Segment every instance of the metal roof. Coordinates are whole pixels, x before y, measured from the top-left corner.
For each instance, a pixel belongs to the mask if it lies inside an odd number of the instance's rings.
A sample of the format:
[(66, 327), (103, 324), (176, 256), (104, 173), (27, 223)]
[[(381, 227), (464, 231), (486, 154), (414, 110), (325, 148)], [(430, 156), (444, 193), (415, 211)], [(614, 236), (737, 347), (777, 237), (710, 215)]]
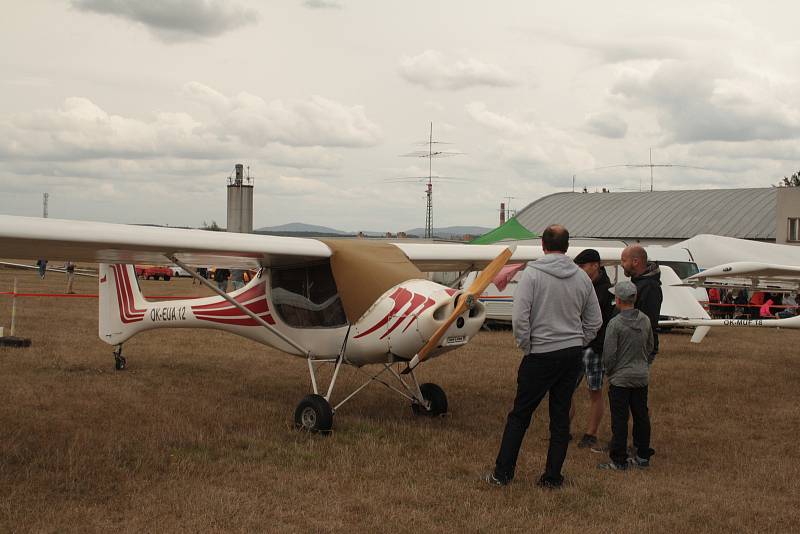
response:
[(748, 188), (741, 189), (678, 190), (668, 191), (605, 193), (557, 193), (543, 197), (533, 202), (517, 214), (518, 221), (530, 231), (540, 233), (550, 224), (563, 224), (573, 237), (686, 239), (701, 233), (748, 239), (776, 239), (777, 188)]

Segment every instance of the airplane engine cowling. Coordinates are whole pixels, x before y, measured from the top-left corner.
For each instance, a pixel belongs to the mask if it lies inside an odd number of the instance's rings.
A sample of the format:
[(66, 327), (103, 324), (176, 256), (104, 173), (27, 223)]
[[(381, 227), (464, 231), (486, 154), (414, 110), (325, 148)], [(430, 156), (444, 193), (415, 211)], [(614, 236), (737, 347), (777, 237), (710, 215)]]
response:
[[(432, 336), (435, 331), (449, 316), (455, 308), (455, 299), (461, 294), (455, 290), (427, 280), (408, 280), (388, 290), (353, 326), (348, 343), (347, 357), (350, 362), (357, 365), (387, 361), (387, 357), (392, 355), (401, 359), (410, 360)], [(480, 330), (485, 318), (485, 310), (481, 303), (476, 302), (472, 310), (468, 310), (455, 322), (441, 339), (439, 348), (433, 355), (464, 345)]]

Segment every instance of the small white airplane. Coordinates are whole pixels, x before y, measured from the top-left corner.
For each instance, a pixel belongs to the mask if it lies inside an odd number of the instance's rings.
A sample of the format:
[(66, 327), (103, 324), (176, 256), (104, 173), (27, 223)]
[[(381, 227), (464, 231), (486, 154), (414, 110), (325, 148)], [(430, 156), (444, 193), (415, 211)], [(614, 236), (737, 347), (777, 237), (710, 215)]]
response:
[[(700, 272), (685, 279), (683, 284), (695, 287), (716, 287), (720, 288), (761, 290), (777, 293), (797, 293), (800, 288), (800, 266), (745, 261), (722, 264)], [(673, 320), (660, 323), (666, 326), (709, 326), (780, 328), (800, 328), (800, 314), (793, 317), (781, 318), (752, 318), (710, 319), (686, 318)]]
[[(294, 416), (297, 427), (320, 432), (331, 431), (334, 412), (374, 380), (409, 399), (416, 414), (439, 415), (447, 412), (447, 397), (439, 385), (418, 384), (412, 369), (426, 360), (466, 344), (482, 327), (486, 310), (476, 299), (509, 258), (527, 262), (543, 255), (541, 247), (519, 247), (515, 251), (503, 246), (438, 245), (376, 242), (361, 240), (324, 241), (308, 239), (8, 216), (0, 215), (0, 248), (7, 257), (26, 259), (40, 258), (99, 263), (99, 336), (114, 348), (115, 368), (121, 371), (127, 365), (121, 350), (124, 342), (142, 331), (158, 328), (216, 328), (239, 335), (307, 359), (313, 393), (300, 401)], [(144, 299), (134, 273), (133, 263), (177, 264), (216, 293), (214, 297), (154, 302)], [(210, 265), (240, 269), (258, 269), (258, 274), (245, 287), (227, 294), (194, 272), (190, 265)], [(342, 364), (360, 367), (370, 364), (381, 366), (361, 386), (334, 405), (330, 400)], [(427, 280), (421, 271), (462, 271), (480, 269), (484, 271), (467, 290), (456, 290)], [(327, 390), (316, 379), (319, 365), (334, 365)], [(397, 363), (406, 366), (401, 373), (392, 366)], [(394, 377), (396, 385), (383, 380), (384, 376)]]

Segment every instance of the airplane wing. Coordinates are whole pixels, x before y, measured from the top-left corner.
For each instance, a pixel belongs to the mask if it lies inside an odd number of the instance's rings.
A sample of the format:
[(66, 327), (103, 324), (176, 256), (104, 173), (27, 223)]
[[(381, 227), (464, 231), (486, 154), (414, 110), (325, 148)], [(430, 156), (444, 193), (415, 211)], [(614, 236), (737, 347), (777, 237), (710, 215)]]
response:
[(701, 234), (686, 240), (667, 247), (685, 249), (689, 251), (694, 261), (701, 269), (705, 269), (734, 262), (751, 262), (782, 265), (800, 265), (800, 246), (760, 242), (751, 240), (703, 234)]
[(330, 257), (331, 251), (324, 243), (312, 239), (142, 226), (94, 222), (23, 217), (0, 215), (0, 250), (6, 258), (35, 259), (43, 257), (51, 261), (166, 264), (171, 255), (190, 265), (216, 265), (229, 268), (252, 269), (262, 266), (273, 266), (299, 264)]
[[(393, 242), (393, 244), (402, 250), (412, 263), (423, 272), (482, 270), (509, 245), (430, 244)], [(540, 246), (521, 245), (511, 248), (515, 251), (507, 263), (512, 264), (536, 260), (545, 254)], [(619, 264), (622, 248), (604, 247), (570, 247), (567, 256), (574, 257), (585, 248), (595, 248), (599, 253), (604, 264), (608, 265)]]
[[(132, 225), (0, 215), (0, 250), (6, 258), (35, 259), (44, 257), (51, 261), (165, 264), (172, 255), (188, 265), (216, 265), (222, 267), (248, 269), (302, 264), (332, 257), (333, 251), (325, 242), (316, 239), (286, 237)], [(504, 245), (430, 244), (393, 242), (415, 266), (423, 272), (481, 270), (505, 249)], [(543, 256), (541, 246), (518, 246), (509, 263), (530, 262)], [(604, 262), (610, 264), (619, 263), (621, 248), (597, 248)], [(575, 257), (583, 248), (570, 248), (568, 254)]]
[(748, 261), (727, 263), (707, 269), (688, 278), (684, 281), (690, 285), (713, 287), (742, 287), (778, 291), (795, 291), (800, 289), (800, 266), (774, 264)]

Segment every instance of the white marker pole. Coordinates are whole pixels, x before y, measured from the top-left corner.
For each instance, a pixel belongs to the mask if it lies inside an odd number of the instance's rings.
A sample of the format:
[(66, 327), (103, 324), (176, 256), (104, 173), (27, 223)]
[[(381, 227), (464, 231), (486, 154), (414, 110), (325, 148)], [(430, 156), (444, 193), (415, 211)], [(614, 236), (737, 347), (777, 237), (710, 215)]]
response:
[(16, 304), (17, 282), (16, 276), (13, 283), (12, 304), (11, 317), (10, 332), (10, 336), (14, 337), (15, 326)]

